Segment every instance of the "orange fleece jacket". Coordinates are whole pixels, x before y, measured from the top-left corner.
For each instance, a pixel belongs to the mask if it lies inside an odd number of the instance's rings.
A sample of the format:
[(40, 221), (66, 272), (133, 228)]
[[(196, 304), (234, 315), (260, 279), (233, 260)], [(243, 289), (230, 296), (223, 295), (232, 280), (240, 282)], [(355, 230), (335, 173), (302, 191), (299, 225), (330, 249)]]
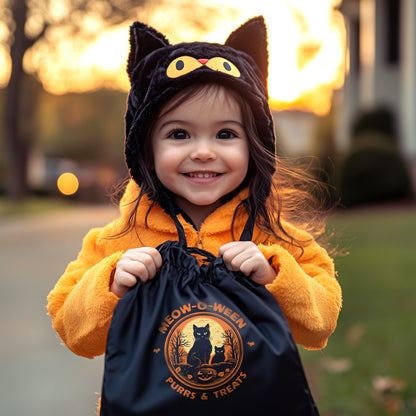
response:
[[(131, 180), (120, 203), (121, 217), (104, 227), (91, 229), (84, 239), (82, 249), (76, 260), (70, 263), (64, 273), (48, 296), (48, 311), (52, 318), (53, 327), (70, 350), (79, 355), (91, 358), (105, 353), (107, 335), (114, 309), (119, 299), (109, 291), (110, 280), (117, 263), (125, 251), (131, 248), (145, 246), (156, 247), (165, 241), (178, 239), (176, 228), (172, 219), (160, 206), (155, 206), (148, 214), (146, 227), (145, 218), (150, 204), (147, 198), (143, 198), (138, 208), (135, 229), (119, 238), (108, 238), (121, 231), (131, 210), (130, 202), (138, 196), (139, 188)], [(341, 289), (335, 277), (334, 264), (327, 252), (309, 237), (307, 233), (295, 228), (289, 224), (285, 224), (286, 228), (294, 237), (309, 242), (304, 245), (304, 253), (300, 257), (300, 249), (294, 246), (276, 239), (255, 228), (253, 240), (271, 264), (276, 272), (276, 279), (266, 287), (278, 301), (287, 319), (296, 343), (300, 344), (309, 349), (318, 349), (326, 346), (328, 338), (335, 329), (341, 305)], [(198, 231), (179, 215), (189, 246), (199, 246), (216, 255), (220, 246), (233, 240), (231, 232), (231, 225), (235, 209), (242, 199), (247, 198), (247, 189), (211, 214), (204, 222)], [(235, 234), (238, 239), (247, 218), (238, 218), (235, 222)]]

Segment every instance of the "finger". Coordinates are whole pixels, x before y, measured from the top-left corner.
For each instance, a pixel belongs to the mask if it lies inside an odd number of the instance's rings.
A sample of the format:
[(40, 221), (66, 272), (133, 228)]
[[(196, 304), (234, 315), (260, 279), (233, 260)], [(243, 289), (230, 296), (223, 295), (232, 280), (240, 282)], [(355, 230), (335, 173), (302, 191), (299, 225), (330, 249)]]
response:
[(253, 257), (252, 253), (248, 252), (250, 251), (247, 251), (240, 253), (231, 260), (230, 263), (232, 270), (236, 271), (240, 271), (244, 273), (245, 275), (249, 276), (252, 272), (254, 269), (256, 264), (256, 260)]
[(134, 262), (134, 268), (135, 272), (134, 273), (141, 282), (144, 283), (148, 280), (153, 277), (156, 272), (155, 267), (152, 266), (153, 263), (151, 262), (147, 265), (140, 261), (136, 261), (138, 262)]
[(239, 268), (243, 262), (257, 255), (259, 251), (256, 246), (252, 244), (240, 243), (241, 244), (225, 247), (223, 254), (223, 258), (224, 262), (230, 264), (234, 270)]
[(162, 262), (162, 258), (158, 250), (154, 248), (150, 247), (144, 247), (136, 249), (130, 251), (129, 255), (132, 260), (140, 261), (149, 266), (153, 263), (156, 270), (160, 269)]
[(252, 258), (247, 258), (241, 261), (240, 267), (240, 271), (247, 276), (250, 276), (258, 271), (259, 267), (259, 263), (256, 258), (250, 257)]
[(263, 254), (259, 251), (257, 247), (248, 247), (246, 250), (239, 253), (231, 260), (231, 264), (233, 269), (237, 268), (247, 276), (249, 276), (253, 273), (261, 272), (267, 270), (270, 266)]
[(146, 252), (144, 253), (149, 257), (146, 257), (144, 263), (146, 266), (149, 274), (148, 278), (151, 279), (156, 275), (157, 271), (161, 268), (162, 264), (162, 257), (159, 252), (155, 249), (151, 248), (147, 248)]
[(132, 274), (125, 271), (120, 271), (115, 274), (114, 284), (119, 288), (124, 287), (131, 287), (135, 285), (137, 281), (137, 280), (136, 276)]
[(151, 254), (155, 265), (157, 270), (158, 270), (161, 268), (163, 260), (162, 261), (162, 257), (159, 251), (155, 249), (152, 250), (154, 250), (152, 254)]
[(116, 269), (113, 282), (110, 287), (110, 291), (120, 298), (121, 298), (126, 294), (130, 287), (134, 286), (136, 284), (137, 280), (135, 276), (129, 273), (122, 271)]
[(124, 285), (125, 283), (131, 280), (126, 276), (133, 276), (137, 281), (137, 277), (143, 282), (149, 279), (148, 273), (149, 274), (147, 267), (143, 262), (143, 258), (135, 256), (135, 259), (131, 259), (127, 258), (119, 261), (116, 268), (115, 280), (120, 284)]
[(238, 250), (238, 247), (242, 245), (240, 244), (243, 243), (238, 241), (236, 242), (230, 242), (223, 245), (219, 248), (219, 256), (223, 256), (224, 254), (224, 253), (236, 250)]

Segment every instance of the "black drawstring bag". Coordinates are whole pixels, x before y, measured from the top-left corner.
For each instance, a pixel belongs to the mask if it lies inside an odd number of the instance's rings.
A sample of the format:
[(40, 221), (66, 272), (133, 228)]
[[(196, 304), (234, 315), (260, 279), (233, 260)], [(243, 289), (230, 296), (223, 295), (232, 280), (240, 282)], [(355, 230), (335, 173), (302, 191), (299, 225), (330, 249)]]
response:
[[(241, 273), (228, 271), (222, 260), (203, 250), (187, 247), (184, 231), (178, 219), (174, 216), (180, 241), (168, 241), (158, 247), (163, 259), (163, 265), (155, 278), (143, 284), (139, 282), (119, 301), (115, 309), (108, 335), (102, 391), (100, 416), (153, 416), (178, 415), (207, 416), (252, 415), (255, 411), (263, 416), (276, 415), (318, 415), (304, 373), (297, 349), (286, 320), (277, 302), (264, 286), (258, 285)], [(254, 221), (250, 218), (239, 240), (251, 240)], [(206, 261), (201, 267), (193, 254), (203, 256)]]

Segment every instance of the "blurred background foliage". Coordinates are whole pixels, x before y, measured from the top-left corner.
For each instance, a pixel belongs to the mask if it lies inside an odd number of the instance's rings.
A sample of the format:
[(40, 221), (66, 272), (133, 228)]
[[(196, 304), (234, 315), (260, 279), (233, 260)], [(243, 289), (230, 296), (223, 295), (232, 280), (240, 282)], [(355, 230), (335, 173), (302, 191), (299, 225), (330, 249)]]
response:
[[(22, 123), (22, 129), (28, 130), (32, 141), (28, 175), (29, 195), (46, 196), (59, 196), (56, 184), (59, 175), (67, 171), (74, 171), (82, 182), (82, 186), (74, 199), (86, 202), (103, 201), (108, 198), (108, 192), (111, 192), (111, 186), (124, 178), (127, 173), (124, 164), (124, 118), (126, 94), (120, 91), (102, 90), (80, 94), (73, 93), (62, 95), (54, 95), (45, 91), (36, 80), (26, 77), (24, 87), (26, 94), (25, 106), (32, 108), (27, 116), (30, 121)], [(4, 151), (4, 140), (1, 140), (2, 147), (0, 157), (0, 192), (5, 192), (7, 152)], [(26, 118), (25, 110), (22, 110), (22, 119)], [(4, 95), (0, 89), (0, 100)]]
[(410, 198), (412, 194), (412, 186), (410, 172), (399, 148), (398, 132), (394, 113), (387, 108), (376, 108), (370, 111), (366, 111), (358, 116), (352, 127), (351, 146), (349, 151), (346, 155), (341, 167), (340, 195), (342, 202), (346, 205), (353, 205), (378, 202), (393, 199), (401, 199)]

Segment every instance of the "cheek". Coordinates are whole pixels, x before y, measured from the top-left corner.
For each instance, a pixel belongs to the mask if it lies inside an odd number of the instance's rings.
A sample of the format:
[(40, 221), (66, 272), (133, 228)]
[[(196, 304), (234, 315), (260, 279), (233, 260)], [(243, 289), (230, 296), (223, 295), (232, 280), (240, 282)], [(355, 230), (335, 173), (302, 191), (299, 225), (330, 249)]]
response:
[(159, 179), (162, 180), (162, 178), (168, 177), (172, 174), (176, 173), (180, 162), (178, 155), (173, 151), (169, 150), (162, 146), (156, 146), (154, 149), (155, 153), (154, 154), (154, 168)]
[(244, 146), (236, 150), (229, 156), (229, 162), (234, 171), (238, 172), (242, 175), (245, 176), (248, 170), (249, 162), (249, 155), (248, 148)]

